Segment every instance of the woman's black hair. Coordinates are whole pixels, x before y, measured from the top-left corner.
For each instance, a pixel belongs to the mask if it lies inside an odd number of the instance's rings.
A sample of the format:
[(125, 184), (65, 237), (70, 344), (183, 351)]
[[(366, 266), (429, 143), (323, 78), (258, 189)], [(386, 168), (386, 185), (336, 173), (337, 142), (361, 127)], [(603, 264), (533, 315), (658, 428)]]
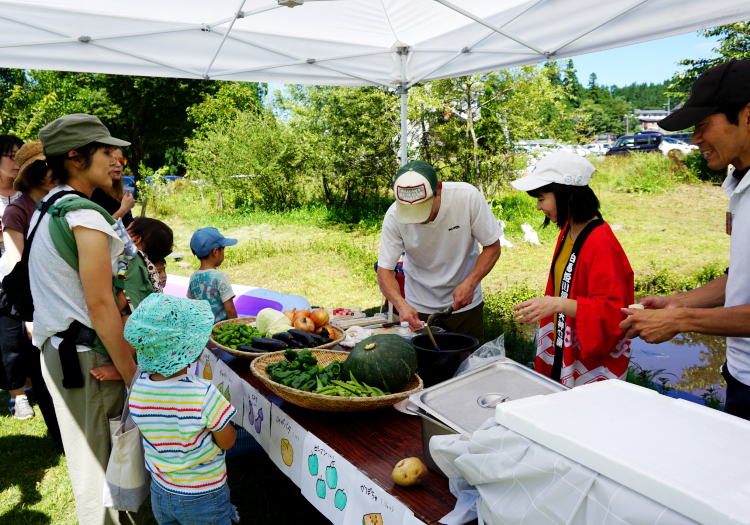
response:
[[(574, 186), (555, 183), (551, 183), (542, 187), (527, 192), (531, 197), (538, 198), (545, 193), (553, 193), (555, 198), (557, 211), (557, 228), (562, 229), (567, 222), (582, 223), (588, 221), (595, 216), (602, 220), (601, 212), (599, 212), (600, 204), (598, 199), (589, 186)], [(542, 227), (547, 227), (551, 220), (546, 217)]]
[(172, 251), (173, 245), (173, 232), (170, 227), (161, 221), (152, 218), (144, 217), (137, 217), (128, 228), (128, 233), (132, 236), (139, 236), (145, 252), (151, 262), (154, 263), (164, 260)]
[[(70, 158), (67, 152), (62, 154), (53, 156), (49, 156), (46, 160), (49, 167), (53, 172), (53, 179), (59, 181), (60, 184), (67, 184), (69, 178), (69, 174), (65, 168), (65, 161)], [(93, 142), (73, 149), (84, 159), (83, 170), (88, 169), (90, 167), (94, 154), (101, 149), (114, 147), (97, 142)]]
[(44, 180), (50, 168), (44, 160), (35, 160), (34, 162), (23, 170), (23, 177), (17, 181), (18, 183), (18, 189), (22, 192), (26, 193), (34, 189), (41, 189), (45, 184)]
[(0, 135), (0, 154), (5, 155), (11, 154), (14, 146), (17, 146), (20, 150), (20, 147), (25, 143), (20, 138), (14, 135)]

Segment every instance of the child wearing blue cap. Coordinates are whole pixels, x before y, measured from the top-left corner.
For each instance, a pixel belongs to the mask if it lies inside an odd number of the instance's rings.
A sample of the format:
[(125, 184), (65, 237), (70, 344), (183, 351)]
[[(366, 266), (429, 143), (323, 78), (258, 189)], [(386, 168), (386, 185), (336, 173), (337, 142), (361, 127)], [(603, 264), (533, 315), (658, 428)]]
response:
[(227, 275), (217, 269), (224, 260), (224, 247), (236, 245), (238, 241), (234, 239), (226, 238), (215, 228), (207, 226), (196, 231), (191, 238), (190, 247), (194, 255), (200, 259), (200, 267), (191, 275), (187, 295), (188, 299), (200, 299), (208, 302), (214, 315), (214, 322), (237, 318), (237, 314), (233, 299), (235, 295), (230, 281)]
[(198, 523), (226, 525), (239, 520), (235, 507), (231, 504), (226, 480), (225, 451), (233, 446), (237, 436), (229, 421), (237, 411), (211, 382), (187, 373), (187, 367), (199, 358), (209, 338), (213, 325), (213, 314), (207, 302), (182, 299), (163, 294), (152, 294), (143, 300), (125, 324), (124, 337), (137, 351), (138, 365), (141, 371), (132, 388), (128, 402), (133, 420), (142, 433), (146, 467), (152, 473), (151, 498), (154, 515), (160, 525)]

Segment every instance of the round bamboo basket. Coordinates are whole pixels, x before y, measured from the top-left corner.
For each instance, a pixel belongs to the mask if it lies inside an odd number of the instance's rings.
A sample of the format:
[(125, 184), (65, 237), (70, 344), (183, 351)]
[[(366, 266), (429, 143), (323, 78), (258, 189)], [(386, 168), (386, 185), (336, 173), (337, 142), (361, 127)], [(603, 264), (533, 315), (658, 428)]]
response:
[[(284, 359), (283, 352), (275, 352), (266, 354), (254, 360), (250, 365), (251, 372), (272, 392), (283, 399), (298, 406), (318, 411), (333, 412), (356, 412), (365, 411), (388, 407), (423, 389), (423, 382), (419, 376), (415, 374), (406, 386), (400, 392), (385, 396), (369, 398), (328, 396), (299, 390), (271, 381), (265, 367)], [(325, 367), (335, 360), (342, 362), (348, 357), (349, 353), (338, 351), (313, 349), (310, 353), (317, 358), (320, 365)]]
[[(236, 350), (226, 346), (222, 345), (214, 340), (212, 331), (209, 341), (210, 344), (234, 356), (239, 358), (251, 360), (264, 355), (268, 355), (268, 352), (247, 352)], [(243, 318), (231, 319), (218, 322), (214, 326), (214, 328), (219, 328), (228, 323), (241, 324), (249, 324), (254, 326), (257, 317), (245, 317)], [(331, 336), (335, 341), (315, 348), (324, 349), (332, 348), (337, 344), (344, 340), (345, 336), (344, 332), (340, 329), (336, 327), (332, 327), (336, 333)]]

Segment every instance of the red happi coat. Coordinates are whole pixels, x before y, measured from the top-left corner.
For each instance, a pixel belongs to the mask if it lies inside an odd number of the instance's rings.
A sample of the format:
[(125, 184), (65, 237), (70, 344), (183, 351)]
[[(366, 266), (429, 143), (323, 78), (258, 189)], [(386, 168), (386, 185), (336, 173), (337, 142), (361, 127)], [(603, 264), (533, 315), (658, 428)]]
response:
[[(566, 386), (572, 387), (607, 379), (625, 378), (631, 353), (630, 342), (618, 325), (626, 316), (619, 310), (634, 303), (634, 275), (624, 251), (607, 223), (603, 222), (590, 233), (580, 250), (572, 279), (569, 298), (577, 301), (576, 318), (566, 316), (562, 367), (559, 381)], [(555, 352), (555, 315), (541, 319), (540, 325), (535, 370), (547, 376), (551, 376)], [(554, 296), (554, 259), (545, 295)], [(554, 254), (559, 252), (567, 224), (559, 236)]]

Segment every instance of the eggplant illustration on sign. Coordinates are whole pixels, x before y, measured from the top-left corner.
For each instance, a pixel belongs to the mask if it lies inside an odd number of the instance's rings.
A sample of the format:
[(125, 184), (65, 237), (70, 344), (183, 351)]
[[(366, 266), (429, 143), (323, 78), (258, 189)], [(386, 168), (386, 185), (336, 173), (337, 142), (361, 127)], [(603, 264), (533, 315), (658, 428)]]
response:
[(253, 406), (252, 401), (248, 398), (249, 413), (248, 416), (249, 422), (254, 426), (256, 433), (261, 434), (261, 424), (264, 418), (262, 408), (259, 408), (257, 417), (254, 418)]

